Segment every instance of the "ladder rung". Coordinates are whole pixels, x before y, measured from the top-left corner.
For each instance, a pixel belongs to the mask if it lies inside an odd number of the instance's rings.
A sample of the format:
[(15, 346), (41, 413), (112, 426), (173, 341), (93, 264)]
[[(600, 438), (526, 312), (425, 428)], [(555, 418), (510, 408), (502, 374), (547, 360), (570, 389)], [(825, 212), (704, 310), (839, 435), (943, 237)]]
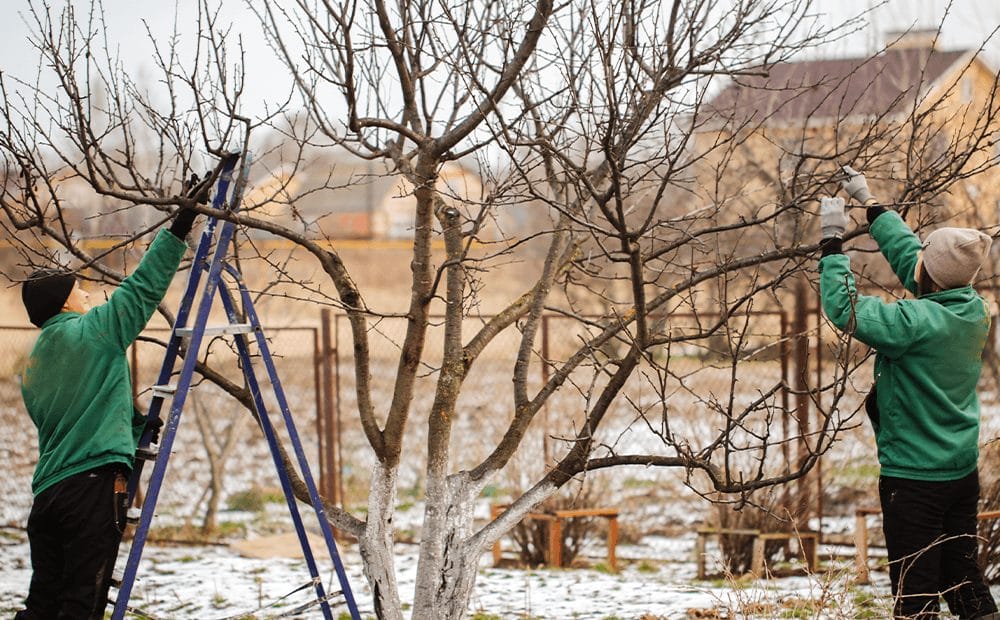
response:
[(135, 454), (136, 458), (151, 461), (155, 461), (158, 455), (159, 451), (157, 447), (151, 445), (146, 447), (138, 447)]
[[(254, 332), (254, 327), (249, 324), (228, 324), (230, 325), (210, 326), (206, 326), (202, 331), (203, 335), (208, 336), (213, 336), (233, 334), (244, 334)], [(174, 329), (177, 336), (188, 338), (193, 335), (194, 327), (182, 327)]]
[(130, 507), (126, 514), (126, 519), (127, 523), (134, 525), (138, 523), (141, 517), (141, 509), (137, 507)]
[(168, 384), (166, 385), (156, 385), (150, 386), (154, 397), (159, 397), (164, 398), (175, 394), (177, 388), (176, 384)]

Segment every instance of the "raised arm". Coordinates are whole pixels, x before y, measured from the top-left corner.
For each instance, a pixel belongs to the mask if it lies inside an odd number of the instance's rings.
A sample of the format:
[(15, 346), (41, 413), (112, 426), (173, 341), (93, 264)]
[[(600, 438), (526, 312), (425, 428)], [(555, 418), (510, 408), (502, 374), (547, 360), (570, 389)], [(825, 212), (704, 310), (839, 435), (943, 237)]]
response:
[(851, 197), (856, 202), (867, 207), (867, 216), (870, 226), (869, 230), (892, 269), (904, 287), (913, 294), (917, 294), (917, 284), (914, 277), (914, 270), (922, 245), (919, 239), (897, 213), (891, 211), (880, 205), (870, 192), (864, 175), (849, 166), (844, 166), (843, 170), (847, 177), (842, 183), (842, 187)]
[(826, 315), (835, 326), (843, 332), (851, 334), (860, 341), (878, 350), (889, 358), (894, 358), (903, 354), (921, 334), (914, 326), (912, 313), (908, 301), (888, 303), (877, 297), (857, 294), (855, 281), (850, 265), (850, 260), (845, 254), (832, 254), (823, 257), (820, 262), (820, 285), (822, 306)]
[(160, 230), (138, 266), (115, 290), (106, 303), (93, 308), (82, 317), (90, 333), (105, 341), (109, 347), (124, 350), (130, 345), (144, 328), (158, 305), (165, 295), (187, 246), (184, 241), (168, 230)]
[(107, 342), (108, 346), (122, 350), (126, 349), (142, 331), (158, 305), (165, 295), (187, 247), (184, 239), (191, 230), (197, 213), (192, 207), (194, 202), (205, 204), (208, 200), (207, 179), (200, 182), (196, 175), (186, 185), (186, 193), (192, 204), (177, 210), (169, 230), (160, 230), (136, 269), (117, 288), (106, 303), (93, 308), (82, 317), (90, 331)]

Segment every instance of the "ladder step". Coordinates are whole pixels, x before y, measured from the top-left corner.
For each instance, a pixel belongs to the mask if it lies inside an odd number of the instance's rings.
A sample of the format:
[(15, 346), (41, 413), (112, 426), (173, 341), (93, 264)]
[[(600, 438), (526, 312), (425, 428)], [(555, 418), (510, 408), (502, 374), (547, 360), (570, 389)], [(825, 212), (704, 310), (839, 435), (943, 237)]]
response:
[(138, 524), (141, 517), (141, 509), (137, 507), (130, 507), (126, 514), (126, 519), (127, 523), (135, 525)]
[[(249, 324), (228, 324), (230, 325), (210, 326), (206, 326), (201, 333), (206, 336), (213, 336), (233, 334), (245, 334), (254, 332), (254, 327)], [(174, 329), (177, 336), (188, 338), (192, 336), (194, 331), (194, 327), (183, 327)]]
[(169, 384), (165, 385), (154, 385), (150, 387), (154, 398), (158, 397), (163, 398), (169, 397), (176, 393), (177, 388), (176, 384)]
[(159, 449), (153, 445), (145, 447), (138, 447), (135, 456), (137, 458), (149, 461), (155, 461), (159, 453)]

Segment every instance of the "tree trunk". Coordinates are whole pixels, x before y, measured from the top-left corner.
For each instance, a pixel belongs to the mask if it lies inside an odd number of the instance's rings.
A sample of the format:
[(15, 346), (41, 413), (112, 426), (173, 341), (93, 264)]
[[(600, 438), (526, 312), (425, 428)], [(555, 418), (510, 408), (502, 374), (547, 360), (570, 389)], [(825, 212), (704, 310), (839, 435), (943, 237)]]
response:
[(432, 497), (429, 488), (424, 524), (421, 536), (421, 550), (414, 599), (414, 618), (460, 619), (465, 615), (475, 582), (481, 549), (477, 551), (468, 543), (472, 532), (474, 509), (474, 494), (469, 491), (469, 481), (466, 473), (449, 476), (443, 490), (447, 497)]
[(219, 471), (213, 465), (207, 506), (201, 529), (204, 534), (211, 534), (217, 530), (217, 518), (218, 510), (223, 490), (222, 487), (222, 479), (223, 473)]
[(365, 575), (371, 588), (376, 617), (380, 620), (399, 620), (403, 618), (394, 565), (393, 532), (393, 520), (396, 496), (396, 482), (397, 472), (395, 468), (386, 468), (384, 464), (378, 463), (373, 471), (365, 530), (359, 540), (359, 549), (362, 556)]

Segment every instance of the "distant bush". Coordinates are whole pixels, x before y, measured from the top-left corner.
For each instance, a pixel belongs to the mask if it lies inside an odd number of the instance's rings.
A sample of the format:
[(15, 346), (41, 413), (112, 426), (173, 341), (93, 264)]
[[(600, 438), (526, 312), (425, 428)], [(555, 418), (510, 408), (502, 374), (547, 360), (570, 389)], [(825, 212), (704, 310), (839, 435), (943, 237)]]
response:
[(254, 486), (249, 489), (237, 492), (229, 496), (227, 500), (227, 508), (232, 511), (257, 512), (263, 511), (267, 503), (282, 503), (285, 501), (282, 492), (271, 489), (264, 489), (258, 486)]
[[(526, 519), (518, 524), (511, 533), (519, 552), (519, 559), (522, 564), (529, 566), (538, 566), (545, 563), (548, 546), (549, 527), (547, 521)], [(564, 520), (562, 530), (562, 561), (564, 566), (570, 566), (580, 553), (587, 541), (606, 530), (606, 520), (599, 517), (593, 518), (576, 518)], [(537, 508), (534, 512), (554, 512), (558, 510), (580, 509), (598, 507), (600, 498), (607, 496), (594, 489), (593, 484), (586, 484), (581, 491), (570, 493), (565, 491), (552, 497)]]
[[(756, 530), (762, 533), (787, 532), (794, 530), (795, 526), (789, 517), (787, 507), (798, 506), (797, 485), (791, 484), (754, 497), (759, 505), (745, 505), (738, 511), (728, 504), (715, 504), (718, 527), (723, 529), (742, 530)], [(751, 536), (733, 534), (720, 536), (723, 569), (727, 574), (742, 575), (751, 570), (754, 540)], [(790, 542), (783, 540), (770, 540), (765, 543), (764, 558), (767, 565), (774, 565), (780, 561), (791, 561), (800, 557), (800, 553), (792, 552)]]

